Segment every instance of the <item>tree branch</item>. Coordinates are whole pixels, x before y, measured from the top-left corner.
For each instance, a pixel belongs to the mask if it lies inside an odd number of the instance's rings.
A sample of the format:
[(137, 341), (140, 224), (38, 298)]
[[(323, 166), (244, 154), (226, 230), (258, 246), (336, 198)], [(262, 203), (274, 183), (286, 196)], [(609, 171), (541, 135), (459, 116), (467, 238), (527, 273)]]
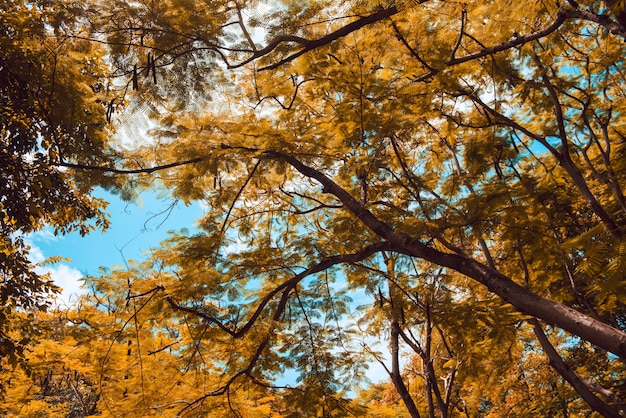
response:
[[(195, 314), (216, 324), (222, 329), (235, 338), (241, 338), (254, 324), (269, 301), (278, 293), (282, 291), (282, 295), (278, 305), (272, 317), (272, 321), (279, 321), (287, 305), (291, 292), (299, 282), (309, 275), (322, 271), (336, 264), (343, 263), (354, 263), (368, 257), (377, 252), (389, 250), (390, 244), (382, 242), (370, 245), (355, 253), (330, 257), (322, 261), (277, 287), (265, 297), (247, 324), (238, 331), (233, 333), (214, 319), (196, 310), (179, 305), (170, 297), (166, 298), (172, 307), (179, 310)], [(245, 369), (241, 370), (236, 373), (225, 383), (211, 392), (206, 393), (188, 404), (181, 412), (188, 410), (201, 403), (206, 399), (213, 396), (219, 396), (227, 393), (230, 387), (236, 379), (242, 376), (251, 377), (252, 370), (260, 358), (262, 353), (268, 345), (270, 339), (267, 337), (259, 344)]]
[(518, 37), (507, 42), (501, 44), (486, 48), (459, 58), (454, 57), (454, 52), (451, 58), (446, 64), (447, 66), (459, 64), (499, 52), (519, 46), (544, 37), (554, 32), (568, 19), (578, 19), (591, 21), (599, 24), (608, 30), (613, 34), (626, 37), (626, 30), (618, 23), (611, 20), (607, 15), (597, 14), (592, 12), (580, 10), (563, 9), (558, 12), (556, 17), (552, 22), (542, 29), (527, 35)]
[(106, 166), (94, 166), (86, 164), (64, 162), (64, 161), (50, 163), (51, 166), (64, 167), (74, 169), (89, 171), (96, 171), (105, 172), (113, 174), (129, 175), (132, 174), (148, 174), (160, 171), (185, 165), (194, 164), (205, 160), (209, 156), (204, 156), (157, 166), (135, 169), (124, 169)]
[(399, 359), (399, 343), (400, 327), (397, 321), (392, 321), (391, 328), (391, 335), (392, 367), (390, 375), (392, 381), (397, 391), (404, 403), (412, 418), (420, 418), (420, 415), (414, 402), (409, 392), (404, 383), (400, 372)]
[(426, 260), (440, 266), (449, 268), (476, 280), (487, 287), (490, 291), (513, 305), (521, 312), (542, 319), (609, 351), (622, 358), (626, 358), (626, 333), (579, 312), (567, 306), (534, 293), (516, 283), (508, 277), (470, 258), (456, 254), (445, 253), (422, 243), (415, 237), (395, 231), (392, 227), (375, 216), (345, 190), (323, 173), (307, 165), (290, 155), (276, 151), (264, 151), (266, 157), (285, 161), (302, 174), (321, 183), (325, 192), (332, 194), (344, 204), (367, 228), (392, 245), (394, 251)]
[(275, 39), (266, 47), (256, 52), (249, 58), (233, 67), (234, 68), (242, 66), (273, 51), (281, 42), (296, 42), (304, 46), (301, 50), (290, 55), (273, 64), (260, 68), (259, 71), (271, 70), (279, 67), (289, 62), (310, 51), (329, 44), (342, 37), (344, 37), (366, 26), (383, 20), (400, 12), (395, 5), (379, 11), (369, 16), (363, 17), (327, 35), (315, 40), (308, 40), (298, 37), (281, 35)]
[(356, 253), (338, 255), (326, 258), (286, 281), (281, 284), (268, 293), (261, 301), (250, 318), (243, 327), (237, 330), (231, 330), (218, 319), (197, 309), (178, 304), (171, 295), (165, 298), (173, 309), (189, 313), (200, 317), (209, 322), (214, 324), (234, 338), (242, 338), (253, 327), (265, 308), (274, 297), (279, 293), (290, 293), (293, 288), (301, 281), (310, 275), (321, 272), (337, 264), (353, 264), (366, 258), (378, 252), (391, 250), (392, 244), (385, 242), (381, 242), (366, 246)]
[(253, 176), (258, 168), (262, 160), (258, 160), (248, 175), (243, 185), (239, 189), (232, 202), (227, 212), (221, 228), (220, 234), (223, 234), (225, 231), (229, 217), (237, 201)]
[(544, 37), (556, 31), (568, 18), (568, 14), (564, 10), (558, 11), (558, 13), (554, 21), (542, 29), (527, 35), (517, 37), (507, 42), (487, 48), (484, 48), (479, 51), (464, 56), (459, 58), (454, 57), (454, 51), (450, 60), (445, 63), (449, 66), (455, 65), (470, 61), (489, 55), (519, 46)]
[(536, 318), (533, 318), (528, 321), (533, 325), (534, 332), (544, 352), (549, 359), (549, 363), (576, 391), (595, 411), (599, 412), (602, 416), (612, 418), (618, 418), (622, 416), (619, 413), (593, 394), (591, 390), (585, 382), (565, 363), (547, 337)]

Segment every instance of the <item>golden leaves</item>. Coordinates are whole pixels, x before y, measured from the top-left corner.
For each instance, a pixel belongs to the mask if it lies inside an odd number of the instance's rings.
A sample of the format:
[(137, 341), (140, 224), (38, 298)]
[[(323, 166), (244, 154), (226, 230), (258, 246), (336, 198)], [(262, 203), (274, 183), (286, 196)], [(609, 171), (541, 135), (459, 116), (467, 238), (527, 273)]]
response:
[[(383, 14), (391, 2), (288, 2), (266, 16), (255, 2), (218, 2), (205, 11), (197, 2), (181, 1), (115, 3), (99, 24), (117, 75), (131, 88), (141, 74), (159, 75), (159, 83), (141, 86), (121, 123), (150, 120), (155, 126), (140, 132), (134, 149), (119, 152), (129, 178), (124, 191), (129, 197), (134, 187), (158, 187), (187, 204), (200, 200), (207, 208), (199, 231), (171, 236), (148, 262), (110, 271), (89, 282), (94, 289), (75, 314), (85, 326), (68, 327), (94, 351), (99, 351), (101, 389), (111, 411), (141, 415), (153, 409), (163, 413), (231, 413), (234, 405), (253, 414), (277, 411), (307, 414), (345, 414), (345, 393), (362, 375), (364, 354), (385, 362), (379, 354), (393, 335), (412, 358), (395, 364), (395, 380), (408, 378), (420, 412), (463, 405), (465, 415), (499, 414), (531, 408), (548, 417), (564, 387), (540, 360), (538, 348), (517, 309), (529, 306), (554, 323), (573, 312), (558, 302), (590, 315), (566, 329), (591, 338), (578, 327), (622, 323), (626, 246), (620, 236), (624, 215), (623, 111), (624, 101), (620, 43), (593, 20), (571, 19), (552, 4), (533, 2), (400, 2)], [(53, 159), (62, 156), (54, 140), (66, 141), (74, 159), (102, 160), (74, 137), (106, 141), (106, 134), (90, 125), (103, 119), (75, 111), (58, 116), (65, 125), (78, 121), (79, 129), (70, 135), (42, 138)], [(63, 80), (77, 89), (58, 88), (57, 103), (69, 103), (90, 93), (81, 71), (98, 73), (99, 62), (84, 62), (77, 71), (68, 65), (90, 51), (82, 45), (62, 59)], [(586, 345), (556, 329), (548, 331), (561, 355), (602, 375), (620, 377), (615, 364), (605, 359), (581, 360), (573, 353), (586, 352)], [(298, 370), (300, 391), (268, 390), (268, 386), (284, 368)], [(41, 179), (32, 190), (38, 195), (66, 177)], [(37, 226), (44, 208), (34, 204), (23, 219)], [(620, 225), (611, 235), (601, 229), (600, 213)], [(56, 221), (66, 228), (77, 212), (59, 210)], [(249, 28), (265, 29), (269, 38), (264, 49)], [(384, 341), (382, 348), (367, 348), (367, 331)], [(14, 128), (28, 130), (28, 119), (14, 111)], [(529, 296), (516, 306), (502, 302), (515, 293)], [(84, 102), (92, 114), (111, 99)], [(19, 252), (9, 246), (1, 252), (7, 259)], [(560, 401), (569, 406), (578, 402), (574, 395)], [(99, 178), (82, 179), (86, 189)], [(280, 410), (286, 404), (299, 408), (296, 412)], [(388, 414), (398, 409), (380, 401)], [(12, 228), (17, 216), (3, 216)], [(542, 393), (540, 402), (525, 391)], [(250, 66), (226, 72), (246, 61)]]

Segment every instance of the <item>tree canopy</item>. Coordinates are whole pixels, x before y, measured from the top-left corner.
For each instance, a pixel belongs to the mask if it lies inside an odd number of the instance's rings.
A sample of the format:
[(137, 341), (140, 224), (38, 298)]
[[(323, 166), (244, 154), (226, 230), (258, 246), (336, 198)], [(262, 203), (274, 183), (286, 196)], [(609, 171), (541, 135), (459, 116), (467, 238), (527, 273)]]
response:
[[(208, 208), (196, 231), (173, 233), (148, 259), (87, 279), (88, 293), (70, 311), (35, 315), (26, 299), (17, 297), (5, 333), (11, 337), (25, 324), (36, 324), (43, 337), (27, 354), (35, 385), (25, 389), (27, 378), (19, 369), (4, 386), (7, 413), (59, 411), (76, 416), (102, 415), (367, 416), (588, 416), (589, 411), (612, 418), (624, 415), (626, 343), (626, 199), (623, 192), (626, 169), (624, 43), (626, 32), (624, 1), (488, 2), (476, 4), (442, 1), (369, 2), (295, 2), (217, 1), (206, 4), (185, 0), (124, 2), (91, 0), (83, 4), (5, 2), (6, 49), (2, 48), (2, 128), (9, 183), (2, 195), (4, 254), (20, 261), (19, 270), (5, 267), (3, 289), (25, 291), (26, 298), (38, 298), (50, 285), (32, 273), (20, 235), (50, 223), (60, 231), (106, 225), (102, 203), (90, 197), (89, 190), (98, 185), (114, 188), (129, 200), (138, 190), (158, 190), (186, 203), (201, 202)], [(386, 369), (389, 381), (364, 388), (367, 367), (374, 362)], [(132, 128), (140, 119), (148, 129)], [(284, 384), (284, 373), (296, 376)]]
[(74, 27), (82, 25), (86, 10), (79, 5), (61, 2), (37, 1), (33, 2), (7, 1), (0, 7), (0, 175), (3, 179), (0, 188), (0, 354), (14, 364), (20, 360), (22, 349), (36, 332), (25, 324), (19, 330), (13, 327), (13, 315), (18, 311), (30, 312), (48, 306), (47, 294), (56, 290), (50, 279), (36, 274), (28, 255), (29, 246), (24, 240), (24, 235), (47, 226), (52, 226), (57, 234), (78, 230), (84, 235), (95, 228), (107, 228), (107, 219), (103, 211), (105, 204), (87, 193), (96, 185), (110, 186), (116, 181), (91, 172), (75, 177), (58, 166), (59, 161), (80, 161), (89, 164), (102, 165), (111, 163), (114, 155), (108, 147), (111, 130), (106, 125), (105, 103), (108, 66), (104, 59), (105, 49), (91, 42), (83, 41), (72, 36)]

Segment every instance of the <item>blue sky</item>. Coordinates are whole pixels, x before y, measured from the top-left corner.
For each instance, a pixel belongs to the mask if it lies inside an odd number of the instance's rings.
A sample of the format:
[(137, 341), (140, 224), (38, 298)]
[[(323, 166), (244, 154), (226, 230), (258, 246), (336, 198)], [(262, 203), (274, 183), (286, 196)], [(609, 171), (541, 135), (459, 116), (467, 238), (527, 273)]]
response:
[[(194, 230), (196, 221), (203, 215), (205, 208), (198, 203), (187, 206), (180, 202), (169, 210), (174, 201), (170, 199), (158, 197), (156, 193), (145, 192), (141, 195), (141, 199), (134, 203), (123, 202), (119, 197), (100, 190), (95, 195), (109, 201), (107, 211), (110, 215), (111, 227), (104, 232), (95, 231), (84, 237), (77, 233), (55, 236), (49, 228), (31, 235), (27, 238), (31, 247), (31, 259), (35, 262), (40, 262), (51, 256), (62, 256), (72, 260), (40, 268), (40, 273), (49, 272), (57, 285), (63, 288), (63, 293), (56, 299), (59, 306), (68, 306), (81, 291), (81, 278), (90, 275), (98, 275), (100, 267), (124, 266), (125, 261), (144, 259), (152, 248), (157, 247), (161, 241), (168, 237), (168, 231), (184, 229)], [(375, 382), (388, 378), (385, 371), (376, 361), (370, 363), (370, 368), (366, 375)], [(389, 363), (388, 354), (383, 346), (387, 344), (372, 337), (363, 336), (374, 350), (382, 350), (382, 357)], [(295, 374), (290, 370), (276, 383), (283, 384), (294, 384)], [(363, 302), (361, 292), (353, 292), (355, 306)]]
[(41, 271), (49, 271), (57, 285), (63, 288), (62, 300), (67, 303), (75, 293), (80, 292), (80, 277), (98, 274), (99, 268), (124, 265), (125, 261), (144, 259), (151, 248), (157, 247), (161, 241), (168, 236), (167, 231), (184, 229), (193, 229), (196, 221), (203, 215), (203, 208), (197, 203), (187, 207), (179, 201), (169, 212), (170, 206), (174, 203), (172, 199), (160, 198), (154, 193), (143, 193), (138, 201), (134, 203), (123, 202), (118, 196), (99, 190), (96, 195), (110, 202), (107, 211), (110, 215), (111, 227), (105, 232), (94, 231), (83, 238), (77, 233), (55, 236), (49, 228), (31, 235), (28, 239), (31, 246), (31, 259), (38, 263), (51, 256), (60, 256), (70, 258), (71, 262), (63, 262), (42, 268)]

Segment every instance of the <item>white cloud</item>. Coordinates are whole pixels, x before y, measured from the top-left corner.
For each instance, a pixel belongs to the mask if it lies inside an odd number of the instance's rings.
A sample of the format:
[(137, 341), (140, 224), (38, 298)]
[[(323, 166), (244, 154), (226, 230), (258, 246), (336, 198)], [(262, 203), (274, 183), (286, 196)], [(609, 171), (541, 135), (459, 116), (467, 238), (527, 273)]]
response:
[(56, 304), (61, 306), (65, 305), (69, 307), (76, 301), (79, 295), (85, 293), (84, 289), (80, 288), (82, 284), (81, 280), (83, 276), (80, 271), (64, 263), (59, 263), (54, 265), (35, 268), (38, 274), (49, 273), (55, 284), (61, 288), (62, 292), (56, 296)]
[(28, 257), (30, 261), (36, 264), (36, 263), (40, 263), (44, 261), (45, 259), (43, 253), (40, 248), (34, 245), (30, 242), (28, 244), (30, 247)]
[(53, 229), (50, 227), (46, 227), (38, 231), (29, 234), (27, 239), (31, 245), (33, 240), (41, 241), (46, 242), (51, 242), (58, 241), (59, 237), (55, 235)]
[[(55, 299), (55, 304), (59, 306), (69, 306), (74, 303), (79, 295), (86, 292), (81, 287), (82, 283), (81, 280), (83, 276), (81, 272), (65, 263), (61, 262), (49, 265), (40, 265), (34, 269), (39, 274), (44, 274), (49, 273), (55, 285), (62, 289), (61, 293), (56, 295)], [(58, 239), (52, 232), (44, 229), (26, 238), (25, 240), (30, 247), (29, 252), (29, 260), (35, 264), (43, 263), (46, 259), (46, 257), (41, 249), (33, 243), (33, 239), (49, 241), (53, 241)]]

